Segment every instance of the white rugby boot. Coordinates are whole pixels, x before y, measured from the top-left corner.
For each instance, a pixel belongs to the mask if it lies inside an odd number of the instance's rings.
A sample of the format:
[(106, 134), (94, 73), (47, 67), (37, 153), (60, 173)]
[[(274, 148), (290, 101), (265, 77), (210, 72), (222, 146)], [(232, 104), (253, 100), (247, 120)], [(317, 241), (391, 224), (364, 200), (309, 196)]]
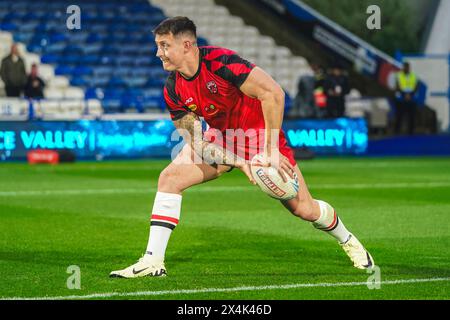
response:
[(374, 260), (370, 254), (353, 234), (351, 234), (348, 240), (344, 243), (340, 243), (340, 245), (349, 257), (353, 263), (354, 267), (361, 269), (368, 269), (376, 265), (375, 264)]
[(138, 262), (124, 269), (120, 270), (113, 271), (110, 273), (110, 277), (127, 278), (133, 278), (149, 276), (152, 277), (163, 277), (167, 275), (166, 269), (163, 262), (156, 262), (146, 261), (143, 257), (138, 260)]

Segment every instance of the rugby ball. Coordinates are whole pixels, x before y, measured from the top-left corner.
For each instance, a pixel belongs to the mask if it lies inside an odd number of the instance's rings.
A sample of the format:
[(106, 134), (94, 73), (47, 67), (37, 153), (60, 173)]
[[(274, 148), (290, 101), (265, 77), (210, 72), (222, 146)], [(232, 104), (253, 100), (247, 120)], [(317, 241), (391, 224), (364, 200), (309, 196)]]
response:
[(263, 192), (274, 198), (281, 200), (289, 200), (296, 197), (299, 188), (298, 177), (294, 172), (294, 178), (292, 178), (286, 174), (287, 182), (284, 182), (282, 178), (275, 167), (265, 167), (261, 166), (263, 158), (262, 154), (258, 154), (253, 157), (250, 167), (252, 175), (255, 181)]

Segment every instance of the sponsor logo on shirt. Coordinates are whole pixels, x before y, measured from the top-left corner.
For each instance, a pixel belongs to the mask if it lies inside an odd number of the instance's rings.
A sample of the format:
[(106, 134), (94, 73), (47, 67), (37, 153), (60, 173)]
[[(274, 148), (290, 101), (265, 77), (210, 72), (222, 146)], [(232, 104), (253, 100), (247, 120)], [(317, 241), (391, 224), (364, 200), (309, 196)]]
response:
[(188, 108), (192, 111), (194, 112), (197, 108), (197, 105), (193, 104), (189, 105), (188, 104)]
[(217, 114), (219, 111), (219, 109), (215, 106), (212, 104), (210, 105), (205, 107), (204, 110), (207, 115), (211, 116)]

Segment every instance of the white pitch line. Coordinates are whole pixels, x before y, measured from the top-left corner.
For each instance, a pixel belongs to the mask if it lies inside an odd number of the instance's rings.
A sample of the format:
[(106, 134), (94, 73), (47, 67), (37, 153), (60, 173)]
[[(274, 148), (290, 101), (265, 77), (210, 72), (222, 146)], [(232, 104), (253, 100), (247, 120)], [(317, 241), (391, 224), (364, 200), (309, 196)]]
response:
[[(272, 290), (281, 290), (301, 288), (334, 287), (359, 286), (368, 285), (368, 282), (341, 282), (337, 283), (304, 283), (280, 285), (254, 286), (246, 286), (227, 288), (213, 288), (191, 289), (174, 290), (154, 291), (121, 292), (97, 293), (86, 295), (57, 296), (33, 297), (2, 297), (0, 300), (62, 300), (85, 299), (92, 299), (118, 297), (149, 296), (171, 295), (178, 294), (216, 293), (225, 292), (251, 291)], [(403, 284), (450, 281), (450, 277), (446, 277), (444, 278), (407, 279), (399, 280), (391, 280), (378, 282), (376, 283), (370, 282), (370, 284), (390, 285), (395, 284)]]
[(311, 185), (310, 188), (325, 189), (364, 189), (381, 188), (385, 188), (387, 189), (392, 188), (394, 189), (399, 188), (403, 189), (414, 188), (421, 188), (428, 187), (432, 188), (437, 187), (445, 187), (450, 186), (450, 181), (437, 181), (435, 182), (414, 182), (392, 183), (384, 183), (362, 184), (329, 184)]
[[(110, 194), (146, 194), (152, 192), (156, 192), (157, 188), (142, 187), (144, 188), (102, 189), (81, 189), (59, 190), (41, 190), (7, 191), (0, 191), (0, 197), (33, 196), (73, 195), (87, 195)], [(309, 185), (309, 188), (314, 189), (344, 189), (399, 189), (422, 188), (429, 188), (450, 187), (450, 181), (445, 181), (441, 182), (417, 182), (392, 183), (354, 184), (313, 184)], [(253, 191), (258, 189), (256, 187), (248, 186), (213, 186), (209, 187), (195, 187), (192, 189), (187, 190), (187, 192), (230, 192)]]
[[(82, 189), (60, 190), (40, 190), (18, 191), (0, 191), (0, 196), (35, 196), (58, 195), (87, 195), (110, 194), (145, 194), (158, 191), (156, 188), (141, 187), (143, 188), (98, 189)], [(239, 191), (256, 190), (251, 187), (238, 187), (215, 186), (217, 187), (203, 188), (199, 188), (191, 189), (187, 192), (211, 192), (232, 191), (237, 190)]]

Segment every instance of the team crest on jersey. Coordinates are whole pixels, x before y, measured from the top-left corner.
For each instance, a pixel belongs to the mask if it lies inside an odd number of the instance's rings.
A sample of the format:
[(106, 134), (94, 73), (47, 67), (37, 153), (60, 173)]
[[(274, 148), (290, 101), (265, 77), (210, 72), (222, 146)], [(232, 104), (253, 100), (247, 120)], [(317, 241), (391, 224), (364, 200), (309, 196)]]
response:
[(210, 81), (206, 83), (206, 86), (209, 91), (213, 94), (216, 94), (218, 92), (218, 88), (216, 83), (214, 82), (216, 81)]

